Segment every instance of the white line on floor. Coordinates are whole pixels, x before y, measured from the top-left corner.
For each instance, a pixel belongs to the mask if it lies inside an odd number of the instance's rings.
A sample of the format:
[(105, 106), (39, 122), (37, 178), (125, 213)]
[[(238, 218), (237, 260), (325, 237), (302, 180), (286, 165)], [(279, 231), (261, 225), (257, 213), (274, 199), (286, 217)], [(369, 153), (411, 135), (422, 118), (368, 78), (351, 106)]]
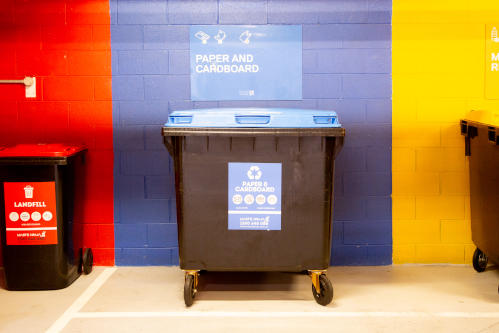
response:
[(52, 325), (46, 332), (49, 333), (54, 333), (62, 331), (72, 318), (74, 318), (79, 310), (83, 308), (83, 307), (94, 295), (109, 278), (116, 270), (115, 266), (110, 268), (105, 268), (104, 270), (71, 305)]
[(187, 310), (184, 312), (78, 312), (73, 315), (74, 318), (140, 318), (185, 317), (260, 317), (270, 318), (305, 317), (384, 317), (399, 317), (432, 318), (436, 317), (457, 318), (499, 318), (499, 312), (332, 312), (240, 312), (210, 311), (191, 311)]

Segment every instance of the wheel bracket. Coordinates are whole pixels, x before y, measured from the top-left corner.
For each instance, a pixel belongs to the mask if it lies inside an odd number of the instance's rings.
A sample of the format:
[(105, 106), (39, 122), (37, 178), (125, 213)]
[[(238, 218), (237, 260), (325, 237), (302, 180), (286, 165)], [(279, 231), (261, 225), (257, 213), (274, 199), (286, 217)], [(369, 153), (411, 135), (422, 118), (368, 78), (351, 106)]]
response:
[(196, 289), (198, 285), (199, 277), (199, 270), (185, 270), (185, 277), (189, 276), (189, 275), (193, 276), (194, 284), (194, 289)]
[(308, 270), (308, 274), (310, 275), (312, 282), (313, 285), (317, 293), (320, 294), (320, 275), (325, 274), (326, 272), (326, 270)]

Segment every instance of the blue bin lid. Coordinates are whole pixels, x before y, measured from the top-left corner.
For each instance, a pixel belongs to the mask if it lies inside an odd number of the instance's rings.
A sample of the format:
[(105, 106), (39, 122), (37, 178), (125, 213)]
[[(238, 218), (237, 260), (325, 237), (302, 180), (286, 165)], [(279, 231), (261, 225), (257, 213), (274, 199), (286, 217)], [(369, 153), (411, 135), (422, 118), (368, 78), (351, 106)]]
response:
[(171, 113), (165, 127), (190, 127), (207, 128), (211, 127), (220, 128), (290, 128), (315, 128), (322, 127), (341, 128), (335, 111), (302, 109), (276, 108), (214, 108), (212, 109), (200, 109), (177, 111)]

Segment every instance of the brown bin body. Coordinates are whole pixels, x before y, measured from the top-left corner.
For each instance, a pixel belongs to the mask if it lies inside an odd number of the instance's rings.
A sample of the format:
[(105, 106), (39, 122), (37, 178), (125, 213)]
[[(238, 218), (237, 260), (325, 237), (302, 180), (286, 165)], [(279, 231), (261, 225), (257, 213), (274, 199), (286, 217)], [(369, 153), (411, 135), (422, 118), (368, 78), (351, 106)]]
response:
[[(180, 267), (185, 270), (232, 271), (286, 271), (293, 272), (328, 268), (330, 259), (333, 194), (334, 160), (343, 143), (344, 129), (237, 129), (199, 129), (192, 130), (163, 128), (165, 143), (174, 159), (180, 263)], [(232, 162), (256, 162), (263, 163), (282, 163), (282, 213), (283, 228), (279, 231), (263, 231), (245, 232), (227, 229), (227, 163)]]
[(471, 218), (472, 239), (475, 245), (484, 253), (488, 256), (489, 260), (495, 263), (499, 263), (499, 128), (490, 123), (485, 123), (476, 120), (466, 119), (461, 121), (461, 131), (466, 139), (466, 154), (469, 158), (470, 186)]

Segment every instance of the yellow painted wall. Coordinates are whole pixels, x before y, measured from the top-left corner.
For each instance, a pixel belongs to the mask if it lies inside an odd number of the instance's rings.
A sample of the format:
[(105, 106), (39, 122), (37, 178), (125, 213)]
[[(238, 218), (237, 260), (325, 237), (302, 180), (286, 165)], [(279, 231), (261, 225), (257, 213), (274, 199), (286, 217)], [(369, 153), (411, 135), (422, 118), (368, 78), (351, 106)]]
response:
[(499, 109), (499, 100), (485, 100), (485, 28), (488, 23), (499, 23), (499, 0), (393, 0), (393, 193), (393, 263), (469, 263), (475, 248), (471, 241), (468, 172), (468, 162), (464, 155), (464, 140), (459, 131), (459, 121), (470, 109)]

